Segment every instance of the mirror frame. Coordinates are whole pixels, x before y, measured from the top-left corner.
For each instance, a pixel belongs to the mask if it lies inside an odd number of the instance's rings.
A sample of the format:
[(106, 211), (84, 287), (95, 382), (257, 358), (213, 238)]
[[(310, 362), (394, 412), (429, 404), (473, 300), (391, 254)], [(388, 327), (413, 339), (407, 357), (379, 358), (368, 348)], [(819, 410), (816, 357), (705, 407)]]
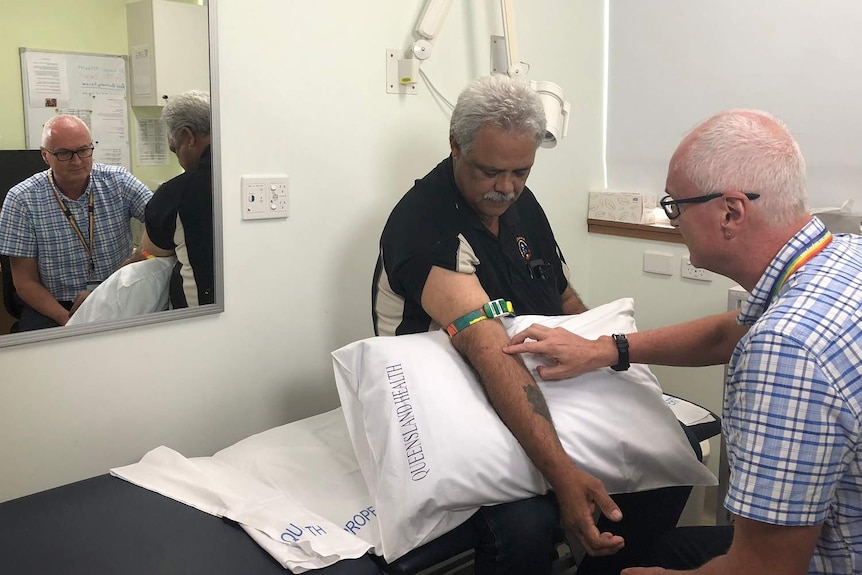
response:
[(153, 324), (220, 313), (224, 311), (223, 237), (222, 190), (220, 142), (220, 113), (218, 89), (218, 77), (216, 0), (207, 0), (208, 11), (210, 86), (212, 139), (211, 146), (212, 153), (213, 233), (213, 246), (215, 285), (215, 303), (196, 307), (156, 312), (125, 319), (99, 322), (77, 326), (57, 327), (27, 332), (0, 335), (0, 348), (35, 342), (47, 341), (57, 339)]

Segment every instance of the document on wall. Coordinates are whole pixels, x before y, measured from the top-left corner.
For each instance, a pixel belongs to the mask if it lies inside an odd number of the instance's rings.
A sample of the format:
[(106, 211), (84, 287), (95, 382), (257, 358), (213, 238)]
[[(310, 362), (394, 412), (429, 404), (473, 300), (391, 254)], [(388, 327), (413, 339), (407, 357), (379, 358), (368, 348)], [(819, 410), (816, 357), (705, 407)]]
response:
[(32, 107), (55, 107), (67, 104), (69, 99), (69, 93), (67, 63), (66, 57), (61, 54), (43, 54), (27, 58), (28, 90), (27, 98)]
[(137, 140), (137, 154), (136, 163), (140, 166), (149, 166), (166, 165), (169, 163), (168, 158), (169, 147), (167, 139), (167, 131), (165, 126), (160, 119), (138, 119)]
[(94, 139), (95, 149), (94, 156), (98, 162), (115, 165), (121, 165), (130, 170), (131, 166), (129, 148), (128, 144), (129, 140), (126, 99), (122, 97), (101, 95), (92, 95), (92, 112), (90, 120), (90, 124)]
[(134, 46), (131, 48), (132, 56), (131, 66), (133, 77), (132, 76), (133, 92), (134, 96), (148, 96), (152, 94), (152, 75), (151, 48), (148, 44)]

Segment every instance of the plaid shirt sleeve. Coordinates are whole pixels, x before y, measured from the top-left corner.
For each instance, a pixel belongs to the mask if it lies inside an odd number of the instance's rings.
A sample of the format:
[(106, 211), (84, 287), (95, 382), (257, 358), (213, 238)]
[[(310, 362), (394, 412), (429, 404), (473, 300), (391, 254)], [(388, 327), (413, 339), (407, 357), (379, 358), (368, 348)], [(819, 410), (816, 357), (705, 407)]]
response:
[(0, 253), (12, 257), (34, 258), (38, 256), (38, 247), (34, 228), (28, 211), (21, 193), (10, 192), (4, 201), (0, 215)]
[(122, 192), (129, 208), (131, 216), (144, 223), (146, 205), (154, 194), (139, 180), (129, 172), (123, 173)]

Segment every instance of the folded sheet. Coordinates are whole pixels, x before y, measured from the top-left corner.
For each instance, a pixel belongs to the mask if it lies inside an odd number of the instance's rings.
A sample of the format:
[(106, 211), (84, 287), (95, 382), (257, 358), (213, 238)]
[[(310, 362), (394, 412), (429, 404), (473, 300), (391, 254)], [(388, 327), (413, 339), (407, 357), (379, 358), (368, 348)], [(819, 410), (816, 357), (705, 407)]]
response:
[(353, 452), (341, 408), (330, 412), (272, 429), (248, 438), (210, 457), (186, 458), (172, 449), (162, 446), (147, 453), (139, 463), (110, 470), (113, 475), (218, 517), (224, 517), (238, 522), (251, 537), (283, 566), (296, 573), (329, 566), (343, 559), (356, 558), (380, 546), (376, 514)]

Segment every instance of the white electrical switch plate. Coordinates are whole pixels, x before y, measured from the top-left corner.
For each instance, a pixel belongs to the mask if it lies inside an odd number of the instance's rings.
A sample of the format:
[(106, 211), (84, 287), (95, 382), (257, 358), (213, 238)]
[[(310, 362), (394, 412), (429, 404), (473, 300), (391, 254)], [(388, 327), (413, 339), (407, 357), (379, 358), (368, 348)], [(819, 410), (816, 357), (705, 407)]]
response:
[(289, 191), (288, 187), (289, 179), (286, 175), (274, 175), (270, 176), (241, 176), (242, 216), (244, 220), (288, 218), (289, 214)]
[(712, 282), (712, 272), (702, 268), (694, 267), (691, 263), (690, 258), (686, 256), (681, 258), (681, 277), (701, 281), (708, 282)]
[(672, 254), (653, 252), (644, 252), (643, 259), (643, 271), (656, 274), (671, 276), (673, 275), (673, 263), (674, 257)]

